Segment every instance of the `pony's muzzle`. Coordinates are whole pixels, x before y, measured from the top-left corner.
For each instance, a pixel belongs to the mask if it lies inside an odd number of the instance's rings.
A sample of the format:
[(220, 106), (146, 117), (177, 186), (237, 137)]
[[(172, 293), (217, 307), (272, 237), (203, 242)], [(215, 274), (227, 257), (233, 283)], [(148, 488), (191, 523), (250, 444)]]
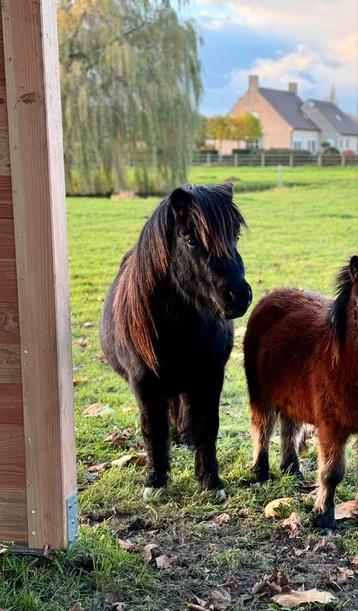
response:
[(224, 307), (224, 311), (226, 319), (232, 319), (243, 316), (248, 309), (252, 301), (252, 290), (249, 284), (245, 281), (237, 287), (228, 287), (223, 290)]

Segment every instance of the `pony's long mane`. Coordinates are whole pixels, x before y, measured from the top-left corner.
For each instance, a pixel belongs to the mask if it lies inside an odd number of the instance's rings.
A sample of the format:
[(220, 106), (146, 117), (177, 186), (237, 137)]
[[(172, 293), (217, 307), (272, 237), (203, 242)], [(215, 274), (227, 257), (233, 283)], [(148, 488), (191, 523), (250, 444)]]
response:
[[(154, 211), (141, 232), (138, 243), (123, 260), (114, 299), (114, 316), (117, 335), (120, 342), (124, 345), (130, 343), (151, 370), (157, 371), (158, 363), (155, 347), (157, 335), (152, 309), (152, 297), (159, 282), (165, 278), (170, 264), (171, 246), (175, 224), (176, 215), (171, 196), (167, 196)], [(202, 186), (184, 185), (180, 188), (187, 201), (185, 212), (188, 219), (192, 222), (196, 236), (210, 254), (217, 257), (230, 256), (232, 244), (238, 238), (241, 228), (246, 226), (244, 219), (232, 199), (232, 185), (218, 185)]]
[(336, 298), (333, 302), (330, 314), (330, 321), (333, 334), (339, 345), (343, 345), (347, 331), (347, 308), (353, 284), (348, 265), (342, 268), (338, 274), (336, 280)]

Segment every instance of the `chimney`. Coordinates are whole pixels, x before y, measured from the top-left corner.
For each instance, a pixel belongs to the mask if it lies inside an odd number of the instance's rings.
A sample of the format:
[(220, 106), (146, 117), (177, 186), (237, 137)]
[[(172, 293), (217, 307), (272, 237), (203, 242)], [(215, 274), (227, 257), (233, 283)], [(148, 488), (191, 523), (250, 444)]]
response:
[(256, 75), (249, 75), (249, 91), (253, 91), (258, 89), (259, 81), (259, 77)]
[(298, 86), (297, 82), (290, 82), (288, 85), (288, 91), (295, 93), (297, 96), (298, 90)]

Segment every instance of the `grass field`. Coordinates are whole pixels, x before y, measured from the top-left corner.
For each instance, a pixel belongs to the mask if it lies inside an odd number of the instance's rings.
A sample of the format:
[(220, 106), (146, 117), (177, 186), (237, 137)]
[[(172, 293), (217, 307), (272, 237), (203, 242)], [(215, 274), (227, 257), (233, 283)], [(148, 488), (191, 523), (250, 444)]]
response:
[[(276, 566), (283, 571), (295, 589), (316, 587), (328, 590), (324, 580), (335, 566), (347, 567), (358, 552), (357, 524), (353, 520), (345, 522), (337, 534), (325, 536), (310, 529), (309, 516), (313, 501), (303, 497), (294, 477), (280, 475), (278, 467), (278, 436), (274, 437), (272, 445), (272, 481), (259, 488), (249, 487), (251, 452), (248, 405), (242, 362), (242, 338), (247, 317), (237, 320), (234, 349), (227, 370), (221, 405), (221, 420), (218, 454), (223, 478), (230, 496), (224, 505), (218, 506), (210, 493), (199, 493), (193, 474), (193, 454), (183, 447), (172, 446), (172, 475), (167, 491), (148, 505), (141, 500), (144, 470), (140, 465), (113, 466), (97, 473), (89, 471), (90, 466), (106, 463), (129, 453), (143, 451), (134, 399), (126, 384), (103, 363), (98, 340), (98, 323), (103, 300), (123, 254), (132, 246), (157, 201), (151, 198), (126, 200), (69, 199), (68, 209), (79, 496), (81, 525), (78, 541), (70, 552), (56, 554), (51, 558), (24, 558), (5, 553), (0, 556), (0, 606), (8, 611), (67, 611), (78, 601), (75, 611), (111, 609), (113, 601), (125, 601), (125, 611), (184, 611), (190, 598), (195, 595), (205, 600), (218, 584), (232, 581), (232, 610), (277, 608), (266, 596), (250, 596), (251, 587)], [(305, 289), (315, 289), (332, 296), (335, 273), (358, 248), (358, 211), (357, 170), (353, 168), (300, 168), (283, 170), (283, 187), (277, 187), (277, 168), (195, 168), (190, 178), (194, 182), (220, 182), (234, 177), (238, 203), (250, 228), (241, 239), (240, 247), (256, 302), (265, 292), (279, 286), (294, 286)], [(282, 519), (265, 519), (262, 509), (269, 500), (292, 495), (294, 505), (280, 516), (285, 518), (295, 508), (300, 514), (304, 526), (297, 539), (289, 539), (281, 525)], [(353, 610), (358, 608), (357, 578), (353, 577), (333, 592), (338, 600), (328, 608)], [(338, 501), (349, 500), (356, 494), (353, 440), (349, 444), (347, 476), (338, 489)], [(155, 543), (152, 560), (148, 563), (140, 553), (126, 551), (118, 544), (117, 538), (130, 540), (138, 546)], [(302, 462), (306, 480), (313, 482), (316, 474), (316, 449), (313, 441)], [(177, 557), (177, 563), (162, 571), (156, 567), (155, 556)], [(104, 416), (83, 416), (84, 408), (97, 403), (104, 406)], [(123, 448), (105, 440), (110, 433), (125, 430)], [(228, 521), (217, 526), (211, 520), (224, 512), (229, 516)], [(252, 192), (254, 185), (266, 190)]]

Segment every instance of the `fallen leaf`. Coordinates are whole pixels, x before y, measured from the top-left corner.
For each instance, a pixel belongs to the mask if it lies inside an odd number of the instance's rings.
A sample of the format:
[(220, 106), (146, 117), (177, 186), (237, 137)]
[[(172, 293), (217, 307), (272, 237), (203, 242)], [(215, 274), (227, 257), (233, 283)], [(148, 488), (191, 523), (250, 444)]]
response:
[(91, 473), (96, 473), (101, 472), (110, 468), (111, 464), (107, 462), (106, 462), (104, 463), (103, 463), (91, 465), (87, 467), (87, 471)]
[(84, 328), (89, 328), (93, 326), (94, 325), (90, 322), (85, 322), (83, 325)]
[(285, 497), (283, 498), (279, 498), (272, 501), (267, 504), (264, 509), (264, 513), (266, 518), (277, 517), (279, 514), (279, 509), (286, 506), (290, 506), (293, 502), (293, 498), (291, 497)]
[(252, 588), (252, 594), (258, 594), (265, 593), (271, 596), (279, 593), (286, 592), (290, 591), (289, 582), (287, 577), (282, 572), (275, 568), (270, 575), (265, 575), (262, 581), (255, 584)]
[(145, 545), (143, 549), (143, 553), (144, 559), (148, 562), (152, 560), (152, 550), (156, 549), (159, 547), (158, 545), (153, 543), (148, 543), (150, 544)]
[(156, 558), (156, 565), (158, 569), (167, 569), (171, 567), (179, 564), (178, 559), (178, 558), (174, 556), (170, 557), (166, 555), (161, 555)]
[(335, 519), (338, 520), (354, 518), (357, 519), (358, 517), (358, 504), (357, 500), (347, 501), (336, 505), (335, 510)]
[(69, 611), (85, 611), (83, 606), (82, 606), (81, 602), (75, 602), (69, 609)]
[(117, 540), (118, 545), (123, 549), (129, 552), (134, 553), (138, 553), (142, 550), (138, 546), (129, 539), (124, 540), (119, 538)]
[(210, 601), (213, 605), (214, 611), (224, 611), (230, 606), (231, 602), (231, 592), (229, 588), (224, 586), (219, 586), (210, 593)]
[(354, 576), (353, 570), (342, 567), (337, 567), (331, 571), (328, 575), (325, 580), (326, 585), (335, 586), (339, 586), (343, 585), (347, 583), (348, 579)]
[(126, 455), (123, 456), (118, 459), (113, 460), (111, 463), (112, 466), (123, 467), (121, 466), (132, 464), (134, 463), (140, 466), (145, 466), (147, 463), (147, 457), (146, 453), (139, 453), (133, 452), (133, 453)]
[(116, 602), (112, 604), (112, 610), (115, 611), (124, 611), (126, 606), (126, 603), (122, 602)]
[(113, 444), (118, 447), (123, 447), (131, 436), (132, 434), (132, 430), (130, 429), (124, 429), (123, 431), (119, 432), (114, 432), (108, 435), (104, 440)]
[(223, 513), (213, 518), (212, 522), (213, 522), (218, 525), (225, 524), (229, 522), (230, 520), (230, 515), (227, 513)]
[(74, 386), (75, 386), (82, 383), (86, 383), (90, 381), (90, 377), (86, 376), (74, 376), (73, 378), (73, 382)]
[(351, 565), (352, 563), (354, 573), (358, 574), (358, 555), (355, 555), (351, 561)]
[(301, 591), (297, 591), (291, 590), (291, 592), (274, 595), (272, 598), (273, 601), (279, 605), (288, 609), (291, 609), (302, 604), (312, 603), (316, 602), (326, 604), (331, 602), (336, 599), (331, 593), (312, 589), (313, 590)]
[(302, 528), (302, 524), (299, 512), (292, 512), (290, 516), (282, 522), (282, 526), (287, 532), (289, 538), (296, 538), (301, 530)]
[(209, 609), (210, 603), (198, 597), (195, 596), (190, 599), (188, 604), (188, 608), (194, 611), (205, 611)]
[(7, 552), (7, 548), (3, 546), (0, 546), (0, 555), (5, 554)]
[(77, 342), (78, 346), (82, 348), (85, 348), (90, 346), (90, 341), (86, 338), (81, 337)]
[(114, 411), (108, 404), (102, 405), (99, 403), (95, 403), (90, 405), (83, 411), (83, 415), (86, 417), (103, 416), (111, 414)]

